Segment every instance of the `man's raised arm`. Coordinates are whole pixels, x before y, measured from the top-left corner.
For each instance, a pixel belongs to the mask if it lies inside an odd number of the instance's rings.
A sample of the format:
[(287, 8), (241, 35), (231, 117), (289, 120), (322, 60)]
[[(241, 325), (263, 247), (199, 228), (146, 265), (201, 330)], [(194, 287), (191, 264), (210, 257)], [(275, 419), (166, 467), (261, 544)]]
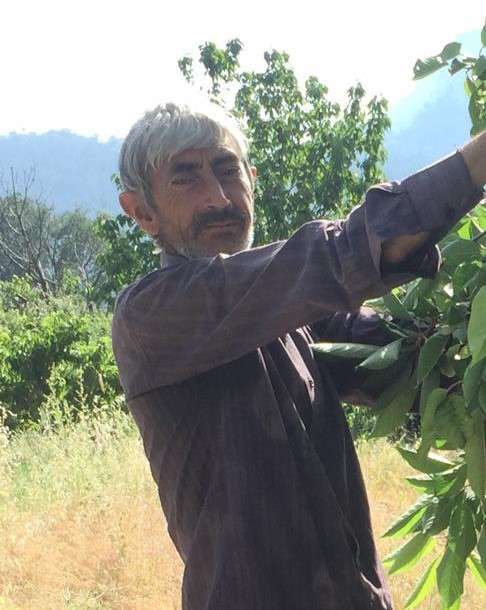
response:
[[(435, 245), (481, 198), (482, 192), (478, 183), (472, 182), (469, 168), (460, 152), (454, 154), (400, 182), (380, 184), (369, 189), (363, 204), (353, 210), (345, 221), (316, 220), (305, 224), (287, 240), (233, 254), (189, 260), (155, 272), (132, 285), (118, 299), (113, 325), (113, 342), (123, 386), (129, 398), (163, 385), (173, 384), (236, 359), (303, 325), (310, 324), (333, 312), (355, 310), (367, 299), (383, 295), (396, 286), (421, 276), (431, 276), (437, 271), (439, 258)], [(421, 233), (427, 235), (421, 245), (410, 248), (400, 247), (402, 257), (398, 265), (383, 265), (384, 243), (405, 244)], [(473, 156), (482, 158), (484, 145), (482, 140)], [(475, 160), (471, 165), (475, 177), (477, 173)]]
[[(415, 235), (404, 235), (385, 241), (382, 246), (382, 265), (401, 263), (411, 255), (422, 247), (430, 238), (430, 232), (421, 232)], [(486, 183), (486, 131), (469, 142), (459, 151), (463, 158), (474, 185), (481, 189)], [(424, 202), (425, 209), (428, 203)]]

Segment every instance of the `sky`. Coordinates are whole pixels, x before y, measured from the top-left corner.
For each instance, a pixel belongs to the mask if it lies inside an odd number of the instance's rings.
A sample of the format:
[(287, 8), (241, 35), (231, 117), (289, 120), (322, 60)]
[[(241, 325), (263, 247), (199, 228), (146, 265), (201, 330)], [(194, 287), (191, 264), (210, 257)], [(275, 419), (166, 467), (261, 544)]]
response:
[(332, 2), (301, 0), (248, 0), (239, 3), (217, 0), (154, 0), (0, 0), (0, 55), (2, 67), (2, 91), (0, 95), (0, 134), (15, 132), (43, 132), (55, 129), (65, 129), (106, 140), (112, 136), (123, 137), (143, 112), (172, 97), (190, 98), (191, 94), (177, 67), (177, 60), (188, 53), (196, 55), (200, 44), (210, 40), (222, 47), (231, 38), (239, 38), (244, 44), (240, 62), (245, 69), (263, 69), (263, 52), (273, 49), (286, 51), (300, 81), (313, 74), (328, 86), (330, 99), (337, 101), (343, 100), (347, 88), (359, 80), (370, 95), (380, 94), (386, 97), (392, 106), (409, 94), (417, 84), (412, 81), (412, 69), (416, 59), (439, 53), (443, 46), (465, 32), (480, 29), (486, 17), (486, 0), (387, 0), (339, 0)]

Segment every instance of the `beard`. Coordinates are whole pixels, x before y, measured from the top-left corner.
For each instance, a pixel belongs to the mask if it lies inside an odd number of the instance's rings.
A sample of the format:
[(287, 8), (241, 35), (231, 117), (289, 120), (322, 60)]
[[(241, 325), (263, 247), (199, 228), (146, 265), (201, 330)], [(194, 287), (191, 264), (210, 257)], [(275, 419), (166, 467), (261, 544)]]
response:
[[(254, 240), (254, 224), (252, 216), (248, 221), (246, 216), (240, 210), (227, 211), (206, 213), (203, 217), (195, 219), (187, 235), (179, 233), (171, 236), (167, 235), (162, 222), (162, 227), (159, 233), (155, 238), (156, 243), (162, 251), (174, 251), (178, 254), (187, 258), (202, 258), (215, 256), (221, 253), (230, 254), (250, 249)], [(227, 221), (239, 221), (238, 230), (221, 231), (208, 237), (204, 230), (210, 224), (226, 222)]]

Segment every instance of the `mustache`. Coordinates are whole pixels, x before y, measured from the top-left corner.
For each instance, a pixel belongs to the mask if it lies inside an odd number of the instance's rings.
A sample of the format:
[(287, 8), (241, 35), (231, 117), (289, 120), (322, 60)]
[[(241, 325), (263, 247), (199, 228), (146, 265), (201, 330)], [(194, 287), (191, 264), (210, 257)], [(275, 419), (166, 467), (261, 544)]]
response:
[(196, 218), (193, 225), (193, 233), (195, 237), (206, 227), (210, 224), (228, 222), (237, 222), (243, 225), (247, 217), (242, 211), (234, 207), (228, 207), (223, 209), (211, 211), (197, 217)]

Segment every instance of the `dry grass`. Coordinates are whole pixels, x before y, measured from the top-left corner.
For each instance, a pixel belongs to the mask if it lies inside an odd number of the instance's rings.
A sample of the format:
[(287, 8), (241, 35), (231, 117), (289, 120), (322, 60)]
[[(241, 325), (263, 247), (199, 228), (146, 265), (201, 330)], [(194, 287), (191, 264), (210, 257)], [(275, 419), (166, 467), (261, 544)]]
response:
[[(179, 610), (182, 565), (166, 533), (156, 493), (135, 431), (128, 418), (120, 415), (104, 419), (94, 427), (85, 422), (55, 434), (24, 434), (7, 442), (5, 435), (0, 435), (0, 610)], [(402, 481), (408, 470), (394, 450), (381, 444), (363, 444), (360, 451), (372, 506), (375, 532), (383, 532), (393, 516), (404, 510), (415, 499), (415, 492)], [(390, 579), (397, 609), (403, 605), (422, 569), (418, 567), (413, 573)], [(479, 589), (468, 581), (463, 606), (468, 610), (481, 609)], [(396, 546), (396, 542), (378, 539), (380, 550), (383, 555)], [(435, 596), (421, 607), (439, 610), (439, 601)]]

